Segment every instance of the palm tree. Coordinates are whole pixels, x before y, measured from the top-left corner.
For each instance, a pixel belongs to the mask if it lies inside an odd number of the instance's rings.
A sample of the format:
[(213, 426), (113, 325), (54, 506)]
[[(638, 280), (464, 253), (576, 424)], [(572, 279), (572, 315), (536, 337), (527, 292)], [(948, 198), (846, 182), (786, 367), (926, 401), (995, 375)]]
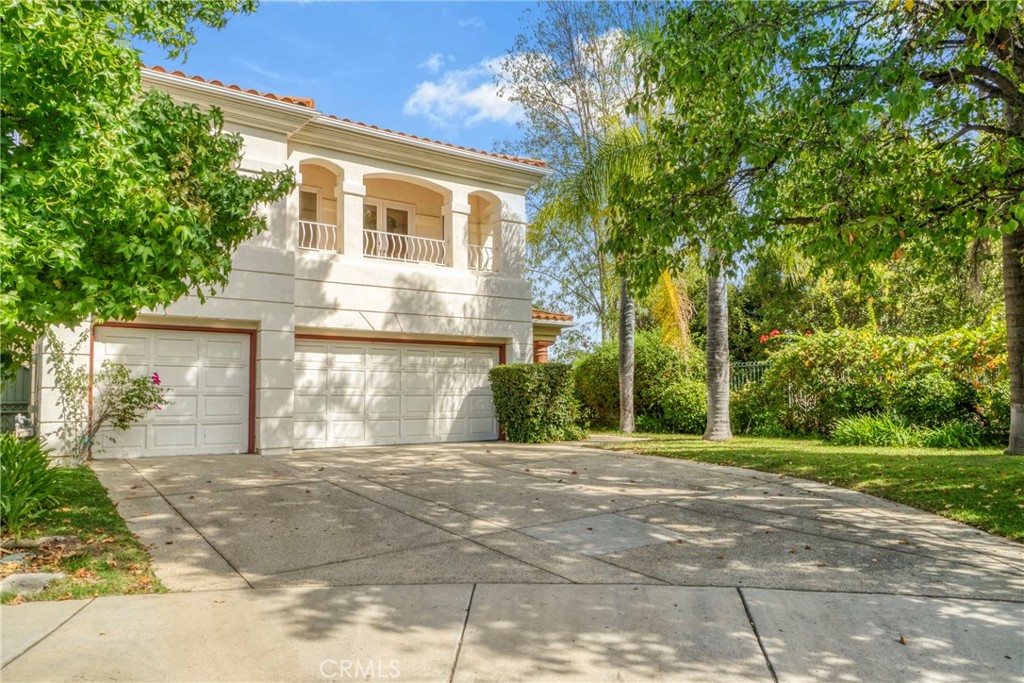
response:
[(730, 411), (730, 375), (727, 282), (721, 266), (718, 253), (712, 249), (708, 257), (709, 262), (707, 284), (707, 335), (706, 339), (708, 410), (706, 429), (703, 440), (719, 442), (732, 439)]
[[(648, 165), (643, 136), (638, 127), (628, 127), (616, 131), (600, 141), (590, 159), (573, 174), (555, 183), (546, 203), (534, 220), (537, 229), (560, 222), (597, 221), (603, 226), (611, 216), (608, 199), (611, 188), (618, 178), (644, 172)], [(634, 395), (635, 391), (634, 362), (635, 303), (628, 278), (620, 278), (619, 293), (619, 343), (620, 429), (626, 432), (635, 431)], [(604, 245), (600, 244), (597, 249), (604, 253)], [(606, 234), (602, 228), (596, 234)]]

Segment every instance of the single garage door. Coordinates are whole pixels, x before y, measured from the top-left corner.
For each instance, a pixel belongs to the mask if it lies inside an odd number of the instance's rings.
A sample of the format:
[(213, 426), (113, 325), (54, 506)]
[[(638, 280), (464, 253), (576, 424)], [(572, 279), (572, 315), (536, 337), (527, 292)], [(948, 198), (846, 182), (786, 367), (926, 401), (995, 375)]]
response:
[(295, 448), (450, 441), (493, 440), (498, 439), (498, 428), (488, 380), (488, 371), (499, 363), (498, 348), (373, 342), (364, 343), (309, 340), (300, 340), (296, 342)]
[(249, 352), (250, 338), (248, 334), (220, 333), (100, 326), (96, 331), (94, 346), (94, 371), (99, 372), (102, 361), (108, 359), (126, 365), (134, 375), (158, 373), (172, 403), (161, 410), (150, 410), (143, 420), (126, 431), (106, 431), (98, 441), (101, 451), (98, 455), (110, 457), (132, 457), (148, 455), (199, 455), (249, 452)]

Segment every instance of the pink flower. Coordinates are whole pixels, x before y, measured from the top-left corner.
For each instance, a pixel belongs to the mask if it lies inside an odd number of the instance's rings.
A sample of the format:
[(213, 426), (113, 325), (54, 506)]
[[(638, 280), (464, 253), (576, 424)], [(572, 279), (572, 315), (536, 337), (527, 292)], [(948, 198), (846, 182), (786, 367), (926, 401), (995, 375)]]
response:
[(160, 378), (157, 372), (154, 372), (151, 377), (151, 380), (153, 384), (158, 386), (162, 383), (161, 382)]
[(781, 334), (779, 330), (775, 329), (774, 329), (770, 332), (769, 336), (772, 337), (779, 336), (777, 335)]

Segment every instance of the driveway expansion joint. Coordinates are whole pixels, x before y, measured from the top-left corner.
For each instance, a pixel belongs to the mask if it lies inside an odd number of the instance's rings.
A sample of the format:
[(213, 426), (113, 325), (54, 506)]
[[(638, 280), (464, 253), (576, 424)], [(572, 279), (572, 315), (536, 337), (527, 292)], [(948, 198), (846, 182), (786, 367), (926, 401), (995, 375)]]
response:
[(761, 636), (752, 613), (747, 602), (745, 595), (740, 587), (735, 587), (742, 604), (750, 625), (766, 664), (767, 668), (774, 683), (779, 683), (779, 679), (777, 673), (765, 647)]
[(473, 603), (473, 599), (478, 585), (475, 582), (472, 586), (465, 610), (465, 615), (458, 639), (450, 670), (447, 679), (447, 683), (452, 683), (457, 669), (459, 659), (462, 649), (469, 621)]
[(130, 461), (128, 461), (130, 466), (155, 490), (159, 492), (165, 503), (203, 540), (235, 573), (251, 590), (253, 586), (250, 582), (241, 572), (236, 565), (229, 560), (195, 525), (188, 517), (184, 515), (180, 509), (172, 503), (164, 493), (156, 486)]

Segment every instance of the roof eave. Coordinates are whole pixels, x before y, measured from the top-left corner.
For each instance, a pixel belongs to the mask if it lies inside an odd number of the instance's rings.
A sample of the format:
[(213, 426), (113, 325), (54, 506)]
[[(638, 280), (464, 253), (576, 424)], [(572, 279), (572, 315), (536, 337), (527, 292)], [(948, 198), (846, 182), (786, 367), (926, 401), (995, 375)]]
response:
[(515, 170), (534, 176), (539, 180), (552, 174), (554, 172), (545, 166), (539, 166), (509, 159), (504, 159), (484, 152), (461, 149), (443, 143), (409, 136), (389, 131), (378, 129), (339, 119), (321, 115), (317, 122), (346, 129), (359, 134), (374, 137), (391, 140), (401, 144), (432, 150), (444, 154)]
[(233, 120), (259, 128), (290, 134), (321, 115), (315, 109), (217, 85), (195, 80), (170, 73), (144, 68), (140, 70), (143, 87), (156, 87), (172, 96), (178, 95), (183, 101), (194, 102), (197, 98), (204, 104), (214, 105), (221, 109)]

